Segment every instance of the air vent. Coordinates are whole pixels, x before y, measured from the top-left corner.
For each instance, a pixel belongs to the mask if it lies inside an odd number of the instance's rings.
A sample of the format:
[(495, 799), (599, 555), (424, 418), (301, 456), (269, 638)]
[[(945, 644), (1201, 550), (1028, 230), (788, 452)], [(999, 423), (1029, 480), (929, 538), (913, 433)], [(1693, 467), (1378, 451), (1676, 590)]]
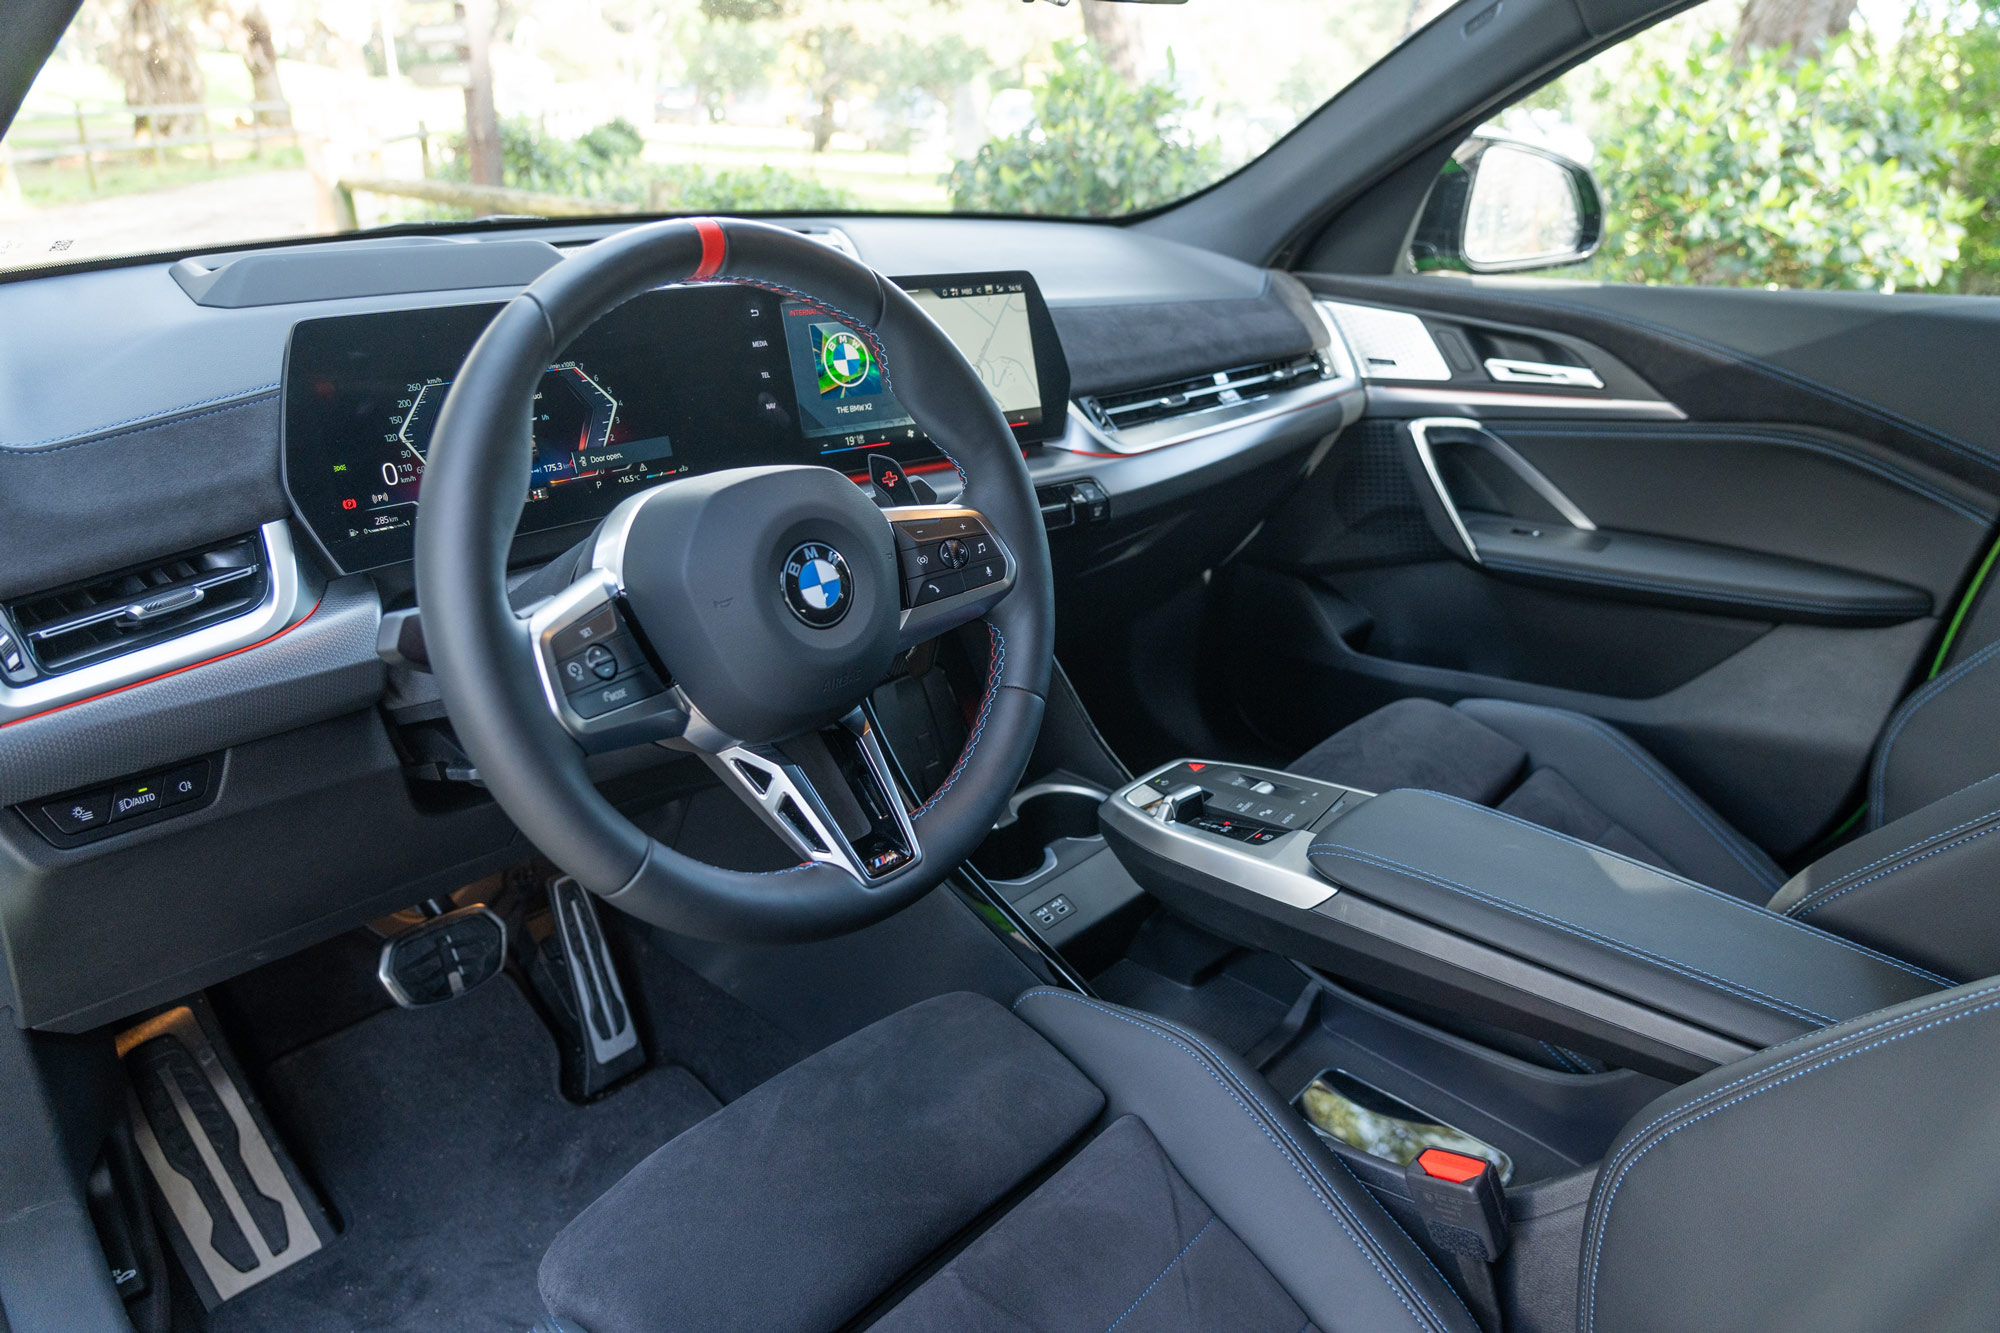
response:
[(68, 671), (135, 650), (250, 611), (263, 600), (269, 580), (260, 539), (253, 533), (16, 601), (5, 608), (35, 663), (47, 675)]
[(1079, 399), (1079, 404), (1094, 423), (1104, 430), (1126, 430), (1135, 426), (1254, 401), (1274, 393), (1325, 377), (1325, 366), (1317, 355), (1307, 355), (1287, 360), (1265, 362), (1207, 374), (1142, 389)]

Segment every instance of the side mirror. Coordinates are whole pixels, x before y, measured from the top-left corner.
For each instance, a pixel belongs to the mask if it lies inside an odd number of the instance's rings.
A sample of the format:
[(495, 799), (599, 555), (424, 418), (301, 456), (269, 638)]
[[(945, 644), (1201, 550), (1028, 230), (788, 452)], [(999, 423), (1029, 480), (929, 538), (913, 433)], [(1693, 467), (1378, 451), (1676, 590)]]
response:
[(1413, 236), (1410, 260), (1417, 271), (1443, 269), (1490, 273), (1559, 267), (1589, 259), (1603, 238), (1603, 213), (1600, 191), (1589, 168), (1544, 148), (1477, 134), (1460, 146), (1434, 183)]

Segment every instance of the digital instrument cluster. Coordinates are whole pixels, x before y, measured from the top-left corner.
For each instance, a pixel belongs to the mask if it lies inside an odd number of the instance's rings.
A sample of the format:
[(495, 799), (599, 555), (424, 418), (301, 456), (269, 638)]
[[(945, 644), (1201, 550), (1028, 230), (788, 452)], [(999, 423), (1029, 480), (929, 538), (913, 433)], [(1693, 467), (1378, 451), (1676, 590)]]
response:
[[(868, 340), (816, 308), (742, 285), (661, 288), (631, 300), (582, 333), (543, 374), (530, 413), (532, 456), (520, 534), (594, 522), (632, 491), (696, 472), (769, 463), (821, 462), (859, 476), (866, 452), (889, 453), (907, 467), (941, 457), (893, 395)], [(479, 303), (302, 321), (293, 329), (284, 380), (285, 474), (293, 504), (333, 561), (348, 573), (408, 561), (431, 437), (458, 366), (500, 306)], [(1029, 274), (1004, 273), (899, 280), (957, 343), (987, 384), (1018, 439), (1031, 444), (1063, 429), (1069, 375), (1047, 311)]]

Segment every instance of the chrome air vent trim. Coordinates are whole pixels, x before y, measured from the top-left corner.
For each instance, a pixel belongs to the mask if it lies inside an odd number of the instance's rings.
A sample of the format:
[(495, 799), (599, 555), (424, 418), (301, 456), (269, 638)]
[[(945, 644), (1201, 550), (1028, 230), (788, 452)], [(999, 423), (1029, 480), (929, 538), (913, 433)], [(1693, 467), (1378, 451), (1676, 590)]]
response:
[[(1192, 377), (1166, 385), (1111, 394), (1080, 397), (1069, 405), (1069, 416), (1081, 430), (1088, 446), (1119, 455), (1141, 454), (1241, 426), (1331, 403), (1362, 388), (1337, 345), (1300, 357)], [(1120, 427), (1117, 416), (1163, 406), (1171, 412)], [(1052, 440), (1049, 447), (1076, 447)]]
[(90, 698), (248, 648), (303, 618), (315, 604), (318, 588), (298, 562), (288, 525), (283, 520), (264, 523), (258, 531), (267, 576), (264, 596), (243, 614), (200, 627), (188, 633), (23, 684), (0, 684), (0, 726)]

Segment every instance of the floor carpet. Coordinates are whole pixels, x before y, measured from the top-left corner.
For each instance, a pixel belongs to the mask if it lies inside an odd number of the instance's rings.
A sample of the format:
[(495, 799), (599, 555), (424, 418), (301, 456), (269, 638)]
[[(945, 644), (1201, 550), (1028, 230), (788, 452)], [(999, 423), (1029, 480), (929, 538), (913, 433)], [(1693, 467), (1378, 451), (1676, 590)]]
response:
[(437, 1009), (385, 1012), (285, 1056), (269, 1068), (265, 1089), (290, 1150), (323, 1191), (345, 1230), (329, 1247), (215, 1310), (209, 1327), (227, 1333), (345, 1333), (349, 1330), (503, 1331), (524, 1333), (543, 1312), (534, 1280), (541, 1253), (562, 1225), (647, 1154), (718, 1107), (695, 1076), (679, 1066), (653, 1067), (590, 1106), (573, 1106), (558, 1093), (558, 1059), (552, 1040), (512, 980), (503, 977)]

